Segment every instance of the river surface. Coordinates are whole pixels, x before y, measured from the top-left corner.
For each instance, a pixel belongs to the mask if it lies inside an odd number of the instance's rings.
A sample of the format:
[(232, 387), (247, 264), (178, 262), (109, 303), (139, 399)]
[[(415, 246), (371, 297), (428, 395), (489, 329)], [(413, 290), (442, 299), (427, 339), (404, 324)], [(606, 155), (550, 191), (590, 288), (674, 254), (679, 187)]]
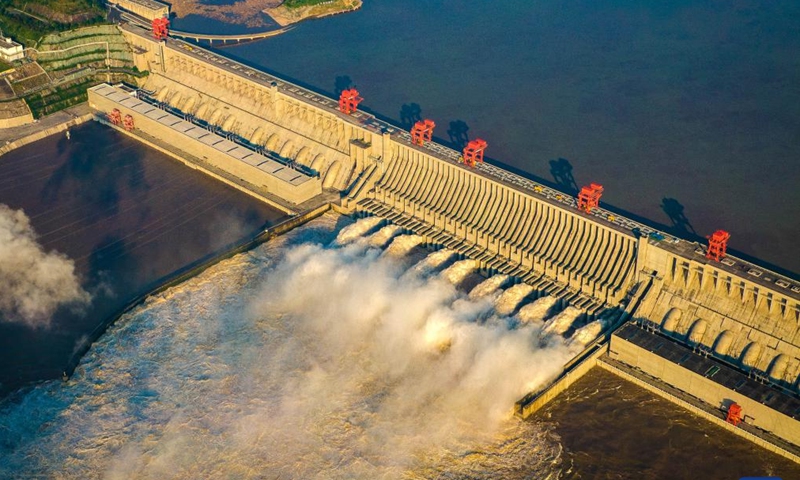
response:
[[(504, 284), (502, 276), (479, 277), (474, 261), (456, 259), (453, 252), (424, 250), (415, 235), (403, 235), (399, 228), (328, 214), (285, 235), (216, 265), (192, 279), (152, 297), (116, 322), (92, 347), (68, 382), (50, 381), (13, 395), (0, 406), (0, 477), (116, 478), (489, 479), (695, 478), (726, 479), (752, 474), (797, 478), (800, 467), (737, 438), (603, 371), (594, 370), (528, 422), (512, 417), (511, 406), (521, 395), (548, 382), (581, 347), (575, 334), (566, 339), (549, 328), (565, 319), (580, 325), (581, 320), (547, 296), (534, 300)], [(512, 315), (500, 313), (504, 304), (525, 305)]]
[[(603, 184), (608, 205), (690, 238), (702, 239), (720, 227), (732, 232), (731, 249), (794, 272), (800, 272), (796, 243), (800, 231), (800, 90), (800, 2), (789, 0), (768, 1), (648, 0), (638, 2), (579, 0), (367, 0), (359, 12), (301, 23), (288, 33), (263, 41), (222, 49), (226, 53), (333, 96), (352, 81), (363, 95), (365, 107), (402, 125), (419, 116), (436, 120), (435, 136), (446, 142), (460, 144), (465, 137), (487, 139), (490, 158), (571, 191), (592, 181)], [(235, 32), (243, 28), (196, 17), (174, 20), (175, 28)]]
[(4, 394), (22, 383), (61, 376), (72, 358), (108, 317), (171, 273), (249, 236), (282, 217), (283, 213), (104, 126), (92, 122), (71, 130), (71, 139), (60, 133), (0, 156), (0, 202), (13, 210), (22, 210), (29, 219), (38, 243), (44, 251), (63, 253), (74, 265), (77, 279), (92, 299), (80, 309), (60, 308), (50, 323), (32, 328), (24, 322), (0, 321), (0, 392)]

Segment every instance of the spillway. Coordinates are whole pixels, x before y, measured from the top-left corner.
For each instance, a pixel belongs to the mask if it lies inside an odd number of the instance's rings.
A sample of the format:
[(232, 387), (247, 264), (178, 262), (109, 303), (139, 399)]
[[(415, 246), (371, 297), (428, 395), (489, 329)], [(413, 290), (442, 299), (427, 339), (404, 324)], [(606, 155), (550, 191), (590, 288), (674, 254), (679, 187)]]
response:
[(532, 286), (522, 283), (511, 286), (505, 290), (496, 301), (495, 309), (498, 315), (505, 316), (510, 315), (516, 311), (525, 298), (529, 296), (534, 290)]
[[(173, 153), (184, 162), (295, 214), (324, 205), (363, 219), (338, 234), (343, 245), (387, 225), (399, 226), (405, 234), (392, 240), (402, 257), (411, 250), (399, 246), (408, 241), (454, 252), (461, 259), (441, 271), (440, 277), (457, 286), (476, 273), (506, 276), (531, 288), (527, 298), (542, 297), (524, 306), (508, 297), (498, 311), (513, 312), (522, 324), (539, 323), (555, 304), (565, 310), (545, 325), (553, 333), (582, 332), (573, 344), (580, 345), (598, 328), (594, 321), (602, 318), (609, 325), (570, 362), (556, 384), (521, 398), (515, 406), (518, 415), (525, 418), (594, 365), (625, 375), (658, 364), (644, 382), (656, 391), (665, 391), (656, 381), (665, 375), (686, 376), (691, 372), (666, 353), (649, 363), (643, 363), (648, 345), (663, 340), (708, 367), (728, 368), (747, 379), (763, 379), (770, 403), (746, 396), (739, 387), (706, 377), (684, 388), (704, 404), (697, 411), (714, 421), (718, 406), (733, 398), (754, 412), (748, 427), (782, 439), (753, 440), (800, 457), (800, 425), (784, 407), (800, 400), (800, 284), (797, 280), (709, 246), (681, 239), (605, 209), (601, 203), (602, 185), (588, 184), (577, 198), (485, 162), (472, 145), (460, 152), (416, 136), (360, 110), (343, 111), (335, 101), (281, 79), (176, 39), (157, 42), (135, 27), (122, 26), (123, 35), (132, 46), (137, 67), (150, 72), (141, 90), (129, 92), (112, 86), (98, 86), (89, 91), (89, 104), (109, 120), (116, 109), (138, 127), (121, 131)], [(783, 440), (797, 447), (794, 452), (778, 446)], [(577, 316), (593, 327), (581, 331)], [(628, 327), (648, 332), (649, 337), (634, 334)], [(713, 385), (697, 387), (708, 379)]]
[(548, 295), (538, 299), (530, 304), (526, 305), (519, 310), (518, 316), (520, 320), (527, 323), (543, 321), (548, 313), (553, 309), (557, 302), (557, 298)]
[(495, 275), (485, 280), (476, 286), (470, 291), (469, 296), (472, 299), (477, 299), (495, 294), (498, 296), (502, 293), (502, 287), (509, 282), (510, 279), (508, 275), (498, 274), (500, 275)]
[[(488, 471), (520, 470), (543, 478), (559, 470), (560, 445), (536, 424), (514, 420), (511, 407), (515, 398), (530, 388), (546, 383), (570, 357), (566, 343), (536, 350), (528, 347), (533, 331), (479, 325), (475, 320), (481, 306), (442, 281), (407, 283), (395, 257), (370, 255), (372, 248), (366, 241), (339, 245), (335, 240), (338, 217), (330, 214), (246, 253), (222, 262), (193, 279), (156, 296), (125, 316), (95, 345), (67, 385), (59, 381), (34, 386), (21, 401), (0, 405), (0, 478), (19, 478), (21, 472), (35, 472), (40, 477), (91, 478), (95, 476), (186, 479), (276, 475), (292, 478), (370, 479), (377, 478), (428, 478), (440, 472), (463, 477), (486, 478)], [(506, 361), (521, 365), (509, 373)], [(330, 281), (335, 274), (348, 281)], [(464, 458), (464, 450), (478, 452)]]

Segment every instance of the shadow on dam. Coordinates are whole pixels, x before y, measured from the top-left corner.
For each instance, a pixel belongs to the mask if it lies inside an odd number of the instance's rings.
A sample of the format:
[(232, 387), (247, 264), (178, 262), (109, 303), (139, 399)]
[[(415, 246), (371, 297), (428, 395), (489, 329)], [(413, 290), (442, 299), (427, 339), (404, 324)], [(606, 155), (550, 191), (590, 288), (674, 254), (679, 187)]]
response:
[(0, 203), (26, 214), (37, 236), (36, 240), (46, 252), (57, 251), (74, 261), (75, 269), (83, 287), (93, 298), (83, 310), (63, 306), (57, 310), (49, 326), (36, 328), (0, 317), (0, 359), (5, 367), (0, 372), (0, 397), (29, 382), (60, 377), (74, 356), (87, 347), (87, 343), (121, 308), (177, 271), (222, 251), (231, 245), (251, 237), (282, 218), (285, 214), (104, 126), (92, 122), (71, 130), (70, 141), (63, 134), (55, 135), (0, 156)]

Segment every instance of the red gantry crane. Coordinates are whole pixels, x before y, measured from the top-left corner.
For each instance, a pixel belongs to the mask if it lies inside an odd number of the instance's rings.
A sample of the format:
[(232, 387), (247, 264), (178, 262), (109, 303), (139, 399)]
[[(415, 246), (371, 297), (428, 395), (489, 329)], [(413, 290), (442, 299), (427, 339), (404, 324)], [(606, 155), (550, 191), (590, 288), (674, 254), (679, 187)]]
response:
[(125, 130), (129, 131), (133, 131), (135, 127), (134, 125), (134, 121), (133, 117), (129, 114), (126, 114), (124, 118), (123, 127), (124, 125)]
[(709, 260), (719, 261), (726, 256), (727, 245), (730, 235), (727, 231), (721, 230), (717, 230), (710, 236), (708, 236), (708, 246), (706, 256)]
[(435, 121), (428, 119), (417, 121), (411, 131), (412, 143), (419, 145), (422, 145), (426, 142), (430, 142), (432, 139), (432, 133), (435, 126)]
[(742, 409), (740, 405), (736, 403), (732, 403), (728, 408), (726, 420), (729, 423), (737, 427), (742, 420)]
[(122, 119), (120, 110), (116, 108), (115, 107), (112, 111), (107, 114), (107, 117), (108, 121), (114, 125), (119, 125), (122, 123)]
[(596, 183), (592, 183), (588, 186), (583, 186), (578, 196), (578, 209), (583, 210), (587, 213), (591, 213), (591, 210), (599, 206), (599, 201), (604, 191), (604, 189), (602, 185)]
[(153, 37), (157, 40), (164, 40), (167, 38), (169, 30), (169, 20), (165, 16), (160, 18), (154, 18), (152, 21), (152, 25)]
[(477, 162), (483, 162), (484, 156), (484, 152), (488, 145), (486, 141), (482, 139), (477, 139), (469, 142), (463, 151), (463, 155), (464, 163), (473, 168)]
[(343, 90), (340, 96), (339, 103), (339, 109), (342, 113), (349, 114), (354, 113), (357, 109), (358, 105), (363, 101), (363, 98), (359, 96), (359, 92), (354, 88)]

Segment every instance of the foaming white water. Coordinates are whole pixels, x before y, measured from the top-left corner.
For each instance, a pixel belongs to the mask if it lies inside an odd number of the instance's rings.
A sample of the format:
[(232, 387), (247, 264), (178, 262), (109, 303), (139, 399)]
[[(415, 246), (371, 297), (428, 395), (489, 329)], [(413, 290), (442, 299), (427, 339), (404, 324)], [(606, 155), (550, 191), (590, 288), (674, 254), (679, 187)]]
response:
[(556, 303), (557, 299), (554, 297), (548, 295), (538, 299), (532, 303), (526, 305), (521, 308), (517, 315), (518, 318), (521, 322), (526, 323), (541, 322), (546, 316), (549, 311)]
[(509, 275), (499, 274), (491, 277), (483, 281), (472, 289), (469, 294), (470, 299), (477, 299), (494, 294), (509, 281)]
[(585, 346), (587, 345), (597, 338), (607, 326), (603, 320), (596, 320), (577, 329), (570, 339), (570, 344), (574, 345)]
[(336, 244), (343, 245), (348, 243), (358, 238), (363, 236), (385, 220), (380, 217), (367, 217), (360, 219), (354, 223), (343, 228), (336, 237)]
[(372, 247), (383, 248), (396, 236), (402, 232), (402, 227), (392, 224), (383, 227), (377, 232), (368, 237), (368, 242)]
[(445, 248), (431, 253), (417, 263), (411, 270), (412, 273), (423, 275), (429, 274), (449, 261), (456, 255), (455, 251)]
[(422, 236), (411, 234), (404, 235), (400, 235), (394, 239), (385, 252), (388, 255), (396, 257), (402, 257), (406, 255), (415, 247), (423, 243), (424, 239)]
[(546, 322), (543, 333), (560, 335), (564, 334), (572, 326), (575, 321), (583, 312), (579, 309), (573, 306), (569, 306), (561, 312)]
[(464, 259), (456, 262), (442, 272), (440, 276), (445, 279), (450, 283), (454, 285), (457, 285), (463, 281), (469, 275), (477, 269), (479, 265), (477, 261), (470, 259)]
[(533, 291), (533, 287), (524, 283), (519, 284), (516, 284), (503, 291), (503, 292), (495, 302), (495, 310), (498, 315), (503, 316), (512, 315), (523, 300), (526, 297)]
[(557, 469), (560, 448), (531, 422), (518, 422), (510, 416), (513, 401), (553, 377), (572, 354), (565, 342), (553, 342), (546, 348), (531, 347), (537, 329), (475, 322), (491, 305), (485, 301), (471, 301), (443, 279), (403, 275), (401, 264), (390, 258), (377, 256), (367, 246), (323, 247), (320, 225), (332, 231), (336, 218), (325, 217), (307, 230), (302, 229), (219, 264), (199, 276), (156, 297), (120, 320), (94, 345), (70, 381), (45, 383), (0, 408), (0, 478), (324, 478), (496, 478), (510, 472), (518, 478), (545, 478)]

